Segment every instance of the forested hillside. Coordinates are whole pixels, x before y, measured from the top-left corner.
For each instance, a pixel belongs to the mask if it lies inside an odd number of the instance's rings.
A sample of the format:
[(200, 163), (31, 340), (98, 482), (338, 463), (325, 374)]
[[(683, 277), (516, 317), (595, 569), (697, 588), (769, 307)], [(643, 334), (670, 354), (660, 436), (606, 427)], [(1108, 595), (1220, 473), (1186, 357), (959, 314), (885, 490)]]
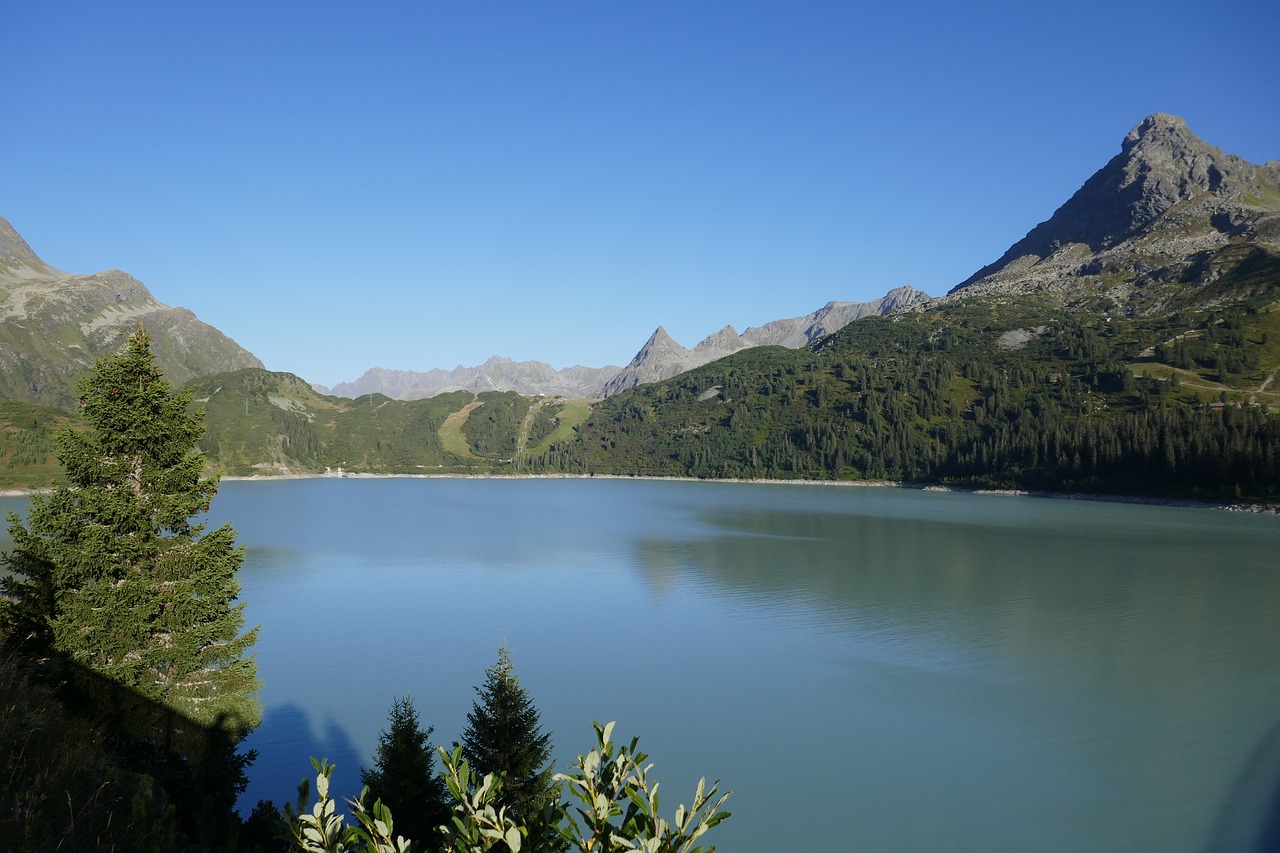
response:
[(533, 462), (536, 469), (586, 473), (650, 474), (726, 478), (881, 479), (974, 486), (1270, 501), (1280, 495), (1280, 394), (1273, 377), (1280, 362), (1280, 320), (1273, 287), (1253, 300), (1211, 310), (1189, 310), (1161, 318), (1131, 319), (1081, 307), (1063, 308), (1037, 297), (972, 298), (898, 316), (866, 318), (802, 352), (768, 348), (743, 352), (678, 377), (618, 395), (598, 405), (573, 441), (560, 442)]
[[(206, 434), (200, 446), (212, 463), (233, 474), (306, 473), (340, 469), (351, 472), (412, 474), (465, 471), (481, 467), (487, 471), (486, 452), (472, 453), (470, 448), (447, 449), (440, 433), (447, 419), (477, 399), (471, 392), (460, 391), (416, 401), (398, 401), (376, 393), (353, 400), (317, 394), (304, 380), (290, 374), (248, 369), (199, 380), (188, 385), (195, 393), (196, 403), (205, 409)], [(516, 428), (509, 415), (489, 420), (467, 435), (481, 451), (513, 442)], [(482, 394), (481, 403), (492, 395)]]
[(74, 419), (64, 411), (36, 404), (9, 401), (0, 403), (0, 488), (13, 488), (44, 484), (60, 476), (61, 470), (56, 459), (54, 437), (57, 430), (66, 424), (75, 423)]

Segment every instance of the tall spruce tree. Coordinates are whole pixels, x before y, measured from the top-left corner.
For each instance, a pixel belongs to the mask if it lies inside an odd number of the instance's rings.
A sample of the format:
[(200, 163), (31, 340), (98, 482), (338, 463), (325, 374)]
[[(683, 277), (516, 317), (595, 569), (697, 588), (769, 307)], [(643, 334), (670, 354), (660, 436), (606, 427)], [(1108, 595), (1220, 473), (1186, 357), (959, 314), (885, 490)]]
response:
[(391, 809), (395, 817), (395, 833), (414, 840), (418, 850), (436, 850), (441, 839), (439, 827), (449, 822), (452, 812), (447, 788), (444, 779), (435, 769), (435, 751), (429, 740), (435, 727), (421, 728), (419, 716), (411, 697), (394, 699), (389, 714), (388, 727), (380, 733), (373, 768), (361, 772), (362, 783), (370, 788), (370, 796), (381, 801)]
[(542, 731), (539, 713), (527, 691), (521, 686), (507, 647), (499, 647), (497, 664), (486, 670), (486, 684), (476, 688), (479, 699), (468, 714), (468, 724), (461, 742), (464, 756), (471, 767), (482, 775), (492, 773), (505, 775), (501, 798), (515, 820), (531, 827), (531, 849), (560, 849), (564, 846), (553, 839), (551, 832), (541, 833), (539, 828), (544, 808), (557, 804), (561, 793), (549, 761), (552, 748), (551, 735)]
[(194, 448), (202, 432), (200, 416), (190, 413), (190, 394), (171, 394), (156, 364), (147, 334), (140, 326), (117, 353), (100, 360), (78, 388), (85, 431), (65, 430), (58, 439), (58, 455), (68, 482), (47, 494), (32, 496), (25, 524), (11, 512), (8, 525), (14, 548), (2, 560), (14, 574), (0, 583), (7, 598), (0, 613), (19, 645), (64, 664), (65, 675), (83, 698), (114, 723), (135, 753), (157, 755), (147, 769), (175, 788), (170, 796), (208, 805), (210, 796), (226, 815), (244, 781), (245, 757), (235, 755), (235, 747), (260, 720), (255, 663), (250, 653), (257, 629), (245, 631), (236, 574), (244, 555), (229, 524), (207, 533), (192, 519), (208, 510), (218, 482), (202, 476), (203, 458)]

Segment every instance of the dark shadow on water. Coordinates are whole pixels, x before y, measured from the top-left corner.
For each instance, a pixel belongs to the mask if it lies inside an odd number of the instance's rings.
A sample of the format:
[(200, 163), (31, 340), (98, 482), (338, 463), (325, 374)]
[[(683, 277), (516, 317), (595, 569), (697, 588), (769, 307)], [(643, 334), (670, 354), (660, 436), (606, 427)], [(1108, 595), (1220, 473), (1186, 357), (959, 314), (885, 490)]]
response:
[(309, 760), (313, 757), (327, 759), (337, 767), (333, 779), (333, 795), (341, 801), (359, 792), (360, 788), (359, 770), (367, 759), (359, 754), (346, 731), (331, 719), (327, 720), (318, 735), (305, 709), (293, 703), (287, 703), (267, 710), (260, 725), (246, 738), (245, 747), (257, 749), (258, 757), (249, 773), (250, 779), (248, 786), (236, 803), (241, 816), (248, 814), (259, 800), (272, 800), (278, 808), (296, 801), (298, 784), (305, 778), (311, 783), (313, 797), (315, 772)]
[(1275, 853), (1280, 850), (1280, 722), (1267, 733), (1253, 750), (1229, 792), (1212, 830), (1204, 851), (1208, 853)]

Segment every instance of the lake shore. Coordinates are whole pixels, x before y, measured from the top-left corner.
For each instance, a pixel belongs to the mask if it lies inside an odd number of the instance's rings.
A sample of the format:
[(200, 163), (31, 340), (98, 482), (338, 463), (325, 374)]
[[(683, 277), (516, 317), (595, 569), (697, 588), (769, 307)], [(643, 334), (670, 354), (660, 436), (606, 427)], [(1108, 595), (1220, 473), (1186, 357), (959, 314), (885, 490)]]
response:
[(672, 476), (601, 474), (382, 474), (346, 472), (342, 473), (294, 473), (274, 475), (226, 476), (221, 479), (229, 481), (268, 482), (275, 480), (324, 478), (343, 479), (551, 479), (642, 480), (662, 482), (693, 482), (762, 485), (788, 485), (838, 487), (895, 488), (934, 492), (949, 492), (995, 496), (1044, 498), (1060, 500), (1075, 500), (1178, 507), (1264, 514), (1280, 514), (1280, 506), (1257, 504), (1202, 501), (1186, 499), (1080, 493), (1064, 493), (1034, 490), (1000, 489), (911, 483), (885, 480), (847, 480), (763, 479), (736, 478), (718, 479)]
[[(291, 472), (266, 475), (223, 475), (222, 481), (253, 482), (269, 482), (304, 479), (526, 479), (642, 480), (664, 482), (693, 482), (762, 485), (788, 485), (838, 487), (895, 488), (934, 492), (949, 492), (1006, 497), (1024, 497), (1178, 507), (1261, 514), (1280, 514), (1280, 506), (1274, 505), (1201, 501), (1186, 499), (1080, 493), (1065, 493), (1031, 490), (982, 488), (876, 480), (853, 481), (849, 480), (835, 481), (792, 479), (753, 479), (739, 478), (721, 479), (669, 476), (601, 474), (430, 474), (380, 474), (360, 472), (325, 473)], [(47, 488), (35, 489), (0, 489), (0, 497), (19, 497), (48, 492)]]

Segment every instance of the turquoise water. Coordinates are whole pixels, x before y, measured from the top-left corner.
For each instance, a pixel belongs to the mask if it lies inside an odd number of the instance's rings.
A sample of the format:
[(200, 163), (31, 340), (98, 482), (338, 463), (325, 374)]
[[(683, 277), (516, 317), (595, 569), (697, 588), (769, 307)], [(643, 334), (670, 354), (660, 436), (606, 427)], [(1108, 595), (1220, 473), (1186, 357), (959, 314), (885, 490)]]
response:
[(561, 767), (591, 746), (590, 720), (617, 720), (619, 736), (638, 735), (663, 783), (665, 811), (687, 801), (699, 774), (724, 780), (734, 817), (708, 837), (724, 851), (827, 850), (1227, 850), (1259, 830), (1280, 782), (1280, 518), (1203, 510), (868, 488), (601, 480), (326, 480), (223, 484), (211, 515), (235, 525), (248, 554), (241, 579), (250, 622), (262, 625), (257, 651), (267, 718), (249, 742), (262, 752), (246, 800), (289, 800), (315, 754), (338, 762), (337, 787), (355, 789), (393, 696), (409, 693), (440, 743), (458, 738), (484, 670), (504, 642), (554, 737)]

